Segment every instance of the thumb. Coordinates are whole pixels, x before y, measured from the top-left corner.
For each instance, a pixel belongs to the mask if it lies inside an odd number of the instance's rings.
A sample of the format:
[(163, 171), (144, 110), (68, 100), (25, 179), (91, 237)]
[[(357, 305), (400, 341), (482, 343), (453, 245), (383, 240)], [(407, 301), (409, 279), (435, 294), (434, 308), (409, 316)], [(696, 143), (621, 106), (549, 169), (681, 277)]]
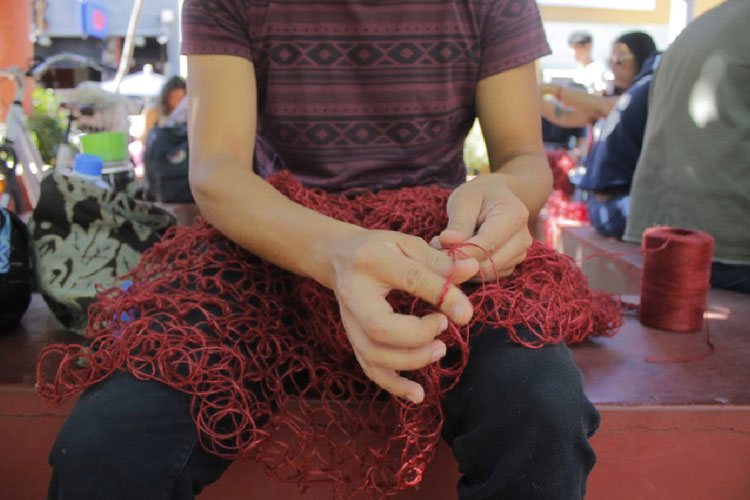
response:
[(448, 215), (449, 219), (447, 227), (440, 233), (439, 238), (440, 244), (444, 247), (452, 246), (463, 242), (469, 239), (474, 235), (478, 222), (481, 206), (481, 197), (475, 197), (475, 199), (471, 199), (467, 197), (461, 197), (453, 200), (448, 209)]

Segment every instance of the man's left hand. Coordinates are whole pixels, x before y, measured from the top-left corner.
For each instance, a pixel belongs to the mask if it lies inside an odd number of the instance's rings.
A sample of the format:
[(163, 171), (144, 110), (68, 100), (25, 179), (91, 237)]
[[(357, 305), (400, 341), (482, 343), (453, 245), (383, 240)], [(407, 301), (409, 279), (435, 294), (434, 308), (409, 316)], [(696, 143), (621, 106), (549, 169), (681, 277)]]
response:
[[(431, 245), (437, 248), (449, 248), (457, 246), (458, 258), (474, 257), (480, 264), (480, 271), (471, 281), (487, 281), (510, 275), (518, 264), (525, 260), (528, 249), (533, 241), (528, 225), (529, 210), (507, 185), (501, 174), (488, 174), (479, 176), (455, 189), (448, 199), (447, 208), (449, 219), (447, 227), (431, 241)], [(460, 245), (463, 243), (475, 244), (487, 253), (472, 245)]]

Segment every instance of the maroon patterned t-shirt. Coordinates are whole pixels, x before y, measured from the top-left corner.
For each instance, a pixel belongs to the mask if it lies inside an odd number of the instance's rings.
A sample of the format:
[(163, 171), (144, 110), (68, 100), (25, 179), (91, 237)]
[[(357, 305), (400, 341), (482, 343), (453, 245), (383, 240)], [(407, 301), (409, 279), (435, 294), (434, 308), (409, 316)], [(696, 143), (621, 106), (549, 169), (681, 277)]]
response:
[(464, 181), (463, 141), (473, 121), (476, 83), (481, 79), (531, 61), (549, 52), (536, 2), (532, 0), (185, 0), (183, 10), (183, 53), (188, 54), (218, 54), (245, 57), (255, 65), (258, 99), (258, 126), (255, 167), (264, 178), (285, 168), (308, 185), (334, 190), (356, 187), (376, 188), (433, 184), (452, 188)]

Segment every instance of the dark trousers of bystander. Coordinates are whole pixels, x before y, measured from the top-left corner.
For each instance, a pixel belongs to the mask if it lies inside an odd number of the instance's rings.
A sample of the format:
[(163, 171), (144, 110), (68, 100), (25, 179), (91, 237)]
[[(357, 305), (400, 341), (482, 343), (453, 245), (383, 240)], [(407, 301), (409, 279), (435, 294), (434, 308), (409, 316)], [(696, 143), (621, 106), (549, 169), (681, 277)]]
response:
[(713, 287), (735, 291), (743, 293), (750, 294), (750, 265), (742, 264), (728, 264), (717, 262), (712, 263), (710, 283)]

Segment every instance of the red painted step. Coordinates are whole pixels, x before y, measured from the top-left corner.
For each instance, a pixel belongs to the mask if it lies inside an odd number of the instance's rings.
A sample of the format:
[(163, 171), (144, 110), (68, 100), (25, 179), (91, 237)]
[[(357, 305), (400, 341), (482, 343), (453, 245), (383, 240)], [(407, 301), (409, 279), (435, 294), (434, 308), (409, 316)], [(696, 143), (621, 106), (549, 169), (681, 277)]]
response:
[[(644, 361), (645, 356), (670, 356), (700, 353), (705, 347), (703, 334), (677, 334), (643, 327), (635, 318), (627, 318), (623, 328), (614, 338), (593, 340), (574, 348), (574, 355), (587, 380), (586, 390), (603, 415), (602, 427), (593, 442), (600, 460), (589, 481), (589, 500), (745, 500), (750, 498), (750, 365), (750, 296), (716, 290), (710, 291), (708, 316), (716, 352), (703, 360), (690, 363), (651, 364)], [(39, 296), (35, 296), (21, 326), (0, 337), (0, 460), (0, 497), (6, 500), (34, 500), (44, 498), (50, 472), (46, 457), (56, 434), (72, 403), (49, 409), (33, 392), (35, 359), (42, 346), (55, 342), (79, 340), (61, 328)], [(314, 489), (302, 497), (294, 487), (270, 480), (252, 463), (235, 463), (221, 480), (208, 488), (199, 498), (209, 500), (284, 499), (330, 499), (330, 492), (324, 488)], [(402, 494), (398, 499), (455, 499), (455, 484), (459, 476), (450, 449), (442, 445), (419, 490)], [(578, 234), (579, 241), (596, 251), (596, 240)]]

